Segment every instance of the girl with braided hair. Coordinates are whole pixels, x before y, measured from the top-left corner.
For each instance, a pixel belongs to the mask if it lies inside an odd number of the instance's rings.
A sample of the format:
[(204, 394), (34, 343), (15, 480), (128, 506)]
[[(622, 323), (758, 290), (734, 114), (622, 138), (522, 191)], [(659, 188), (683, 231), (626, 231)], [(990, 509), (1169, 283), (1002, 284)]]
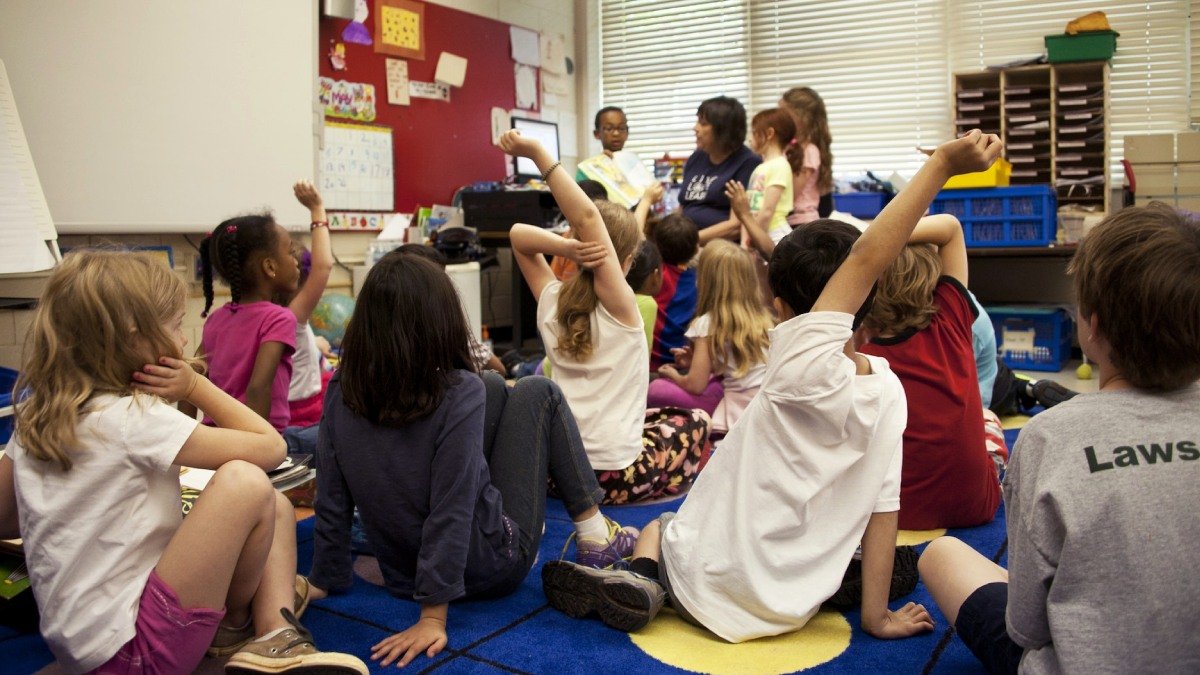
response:
[[(220, 388), (249, 407), (282, 433), (290, 421), (288, 391), (293, 369), (292, 358), (296, 345), (296, 316), (288, 309), (271, 301), (279, 295), (290, 295), (296, 291), (300, 274), (298, 262), (292, 253), (292, 240), (287, 231), (276, 223), (269, 213), (233, 217), (219, 224), (201, 246), (201, 256), (206, 320), (198, 355), (207, 362), (209, 379)], [(231, 300), (212, 312), (214, 271), (229, 285)]]

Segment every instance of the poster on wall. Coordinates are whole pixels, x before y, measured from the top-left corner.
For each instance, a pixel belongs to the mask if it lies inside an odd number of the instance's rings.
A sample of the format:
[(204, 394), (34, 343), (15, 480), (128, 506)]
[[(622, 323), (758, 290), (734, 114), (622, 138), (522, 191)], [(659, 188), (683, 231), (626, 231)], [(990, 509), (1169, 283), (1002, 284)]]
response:
[(392, 105), (410, 105), (409, 84), (407, 62), (397, 59), (387, 58), (386, 63), (386, 78), (388, 94), (388, 103)]
[(425, 9), (424, 4), (410, 0), (375, 0), (375, 52), (388, 55), (419, 60), (425, 59), (425, 48), (424, 19)]
[(320, 191), (329, 210), (355, 210), (392, 211), (394, 207), (394, 178), (392, 132), (391, 128), (327, 122), (324, 128), (324, 143), (320, 153), (319, 176)]
[(323, 107), (326, 116), (344, 118), (360, 121), (373, 121), (376, 117), (375, 91), (374, 85), (320, 77), (318, 81), (318, 99)]
[(538, 84), (537, 69), (526, 65), (516, 64), (514, 68), (515, 78), (515, 97), (517, 107), (525, 110), (538, 111)]

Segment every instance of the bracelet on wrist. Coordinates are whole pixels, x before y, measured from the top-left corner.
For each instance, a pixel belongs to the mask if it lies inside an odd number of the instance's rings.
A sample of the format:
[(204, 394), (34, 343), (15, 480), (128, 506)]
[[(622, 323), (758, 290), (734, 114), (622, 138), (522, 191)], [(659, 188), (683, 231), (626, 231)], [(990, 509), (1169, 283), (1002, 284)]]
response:
[(542, 173), (541, 179), (543, 183), (547, 182), (549, 177), (555, 169), (561, 166), (561, 161), (556, 161)]
[(330, 223), (326, 220), (322, 220), (320, 221), (315, 221), (311, 222), (310, 227), (310, 231), (322, 227), (328, 228)]

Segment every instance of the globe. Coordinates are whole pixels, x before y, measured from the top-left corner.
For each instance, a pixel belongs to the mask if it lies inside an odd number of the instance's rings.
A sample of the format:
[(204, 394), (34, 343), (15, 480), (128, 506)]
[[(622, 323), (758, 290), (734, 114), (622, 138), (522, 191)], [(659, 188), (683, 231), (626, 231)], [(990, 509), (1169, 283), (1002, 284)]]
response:
[(352, 315), (355, 304), (353, 298), (343, 295), (331, 294), (323, 296), (314, 309), (310, 317), (310, 323), (315, 334), (322, 336), (335, 348), (340, 348), (346, 327)]

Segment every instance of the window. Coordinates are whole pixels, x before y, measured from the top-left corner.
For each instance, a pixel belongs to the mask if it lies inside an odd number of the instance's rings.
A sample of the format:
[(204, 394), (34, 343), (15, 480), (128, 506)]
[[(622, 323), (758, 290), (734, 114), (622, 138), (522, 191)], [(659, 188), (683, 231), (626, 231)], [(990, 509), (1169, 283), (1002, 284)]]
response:
[[(1097, 9), (1092, 0), (958, 0), (893, 0), (865, 4), (851, 0), (719, 0), (708, 2), (601, 0), (601, 102), (625, 107), (632, 130), (628, 147), (648, 159), (670, 152), (684, 155), (693, 149), (691, 129), (698, 103), (721, 93), (741, 99), (750, 114), (775, 104), (782, 92), (791, 86), (810, 85), (825, 98), (834, 139), (835, 171), (841, 173), (865, 170), (913, 172), (922, 161), (913, 146), (937, 144), (952, 132), (951, 75), (1044, 54), (1043, 35), (1062, 32), (1068, 20)], [(1118, 176), (1124, 134), (1186, 130), (1189, 122), (1200, 123), (1200, 64), (1190, 45), (1200, 38), (1200, 0), (1115, 0), (1102, 7), (1120, 36), (1110, 78), (1113, 171)]]

